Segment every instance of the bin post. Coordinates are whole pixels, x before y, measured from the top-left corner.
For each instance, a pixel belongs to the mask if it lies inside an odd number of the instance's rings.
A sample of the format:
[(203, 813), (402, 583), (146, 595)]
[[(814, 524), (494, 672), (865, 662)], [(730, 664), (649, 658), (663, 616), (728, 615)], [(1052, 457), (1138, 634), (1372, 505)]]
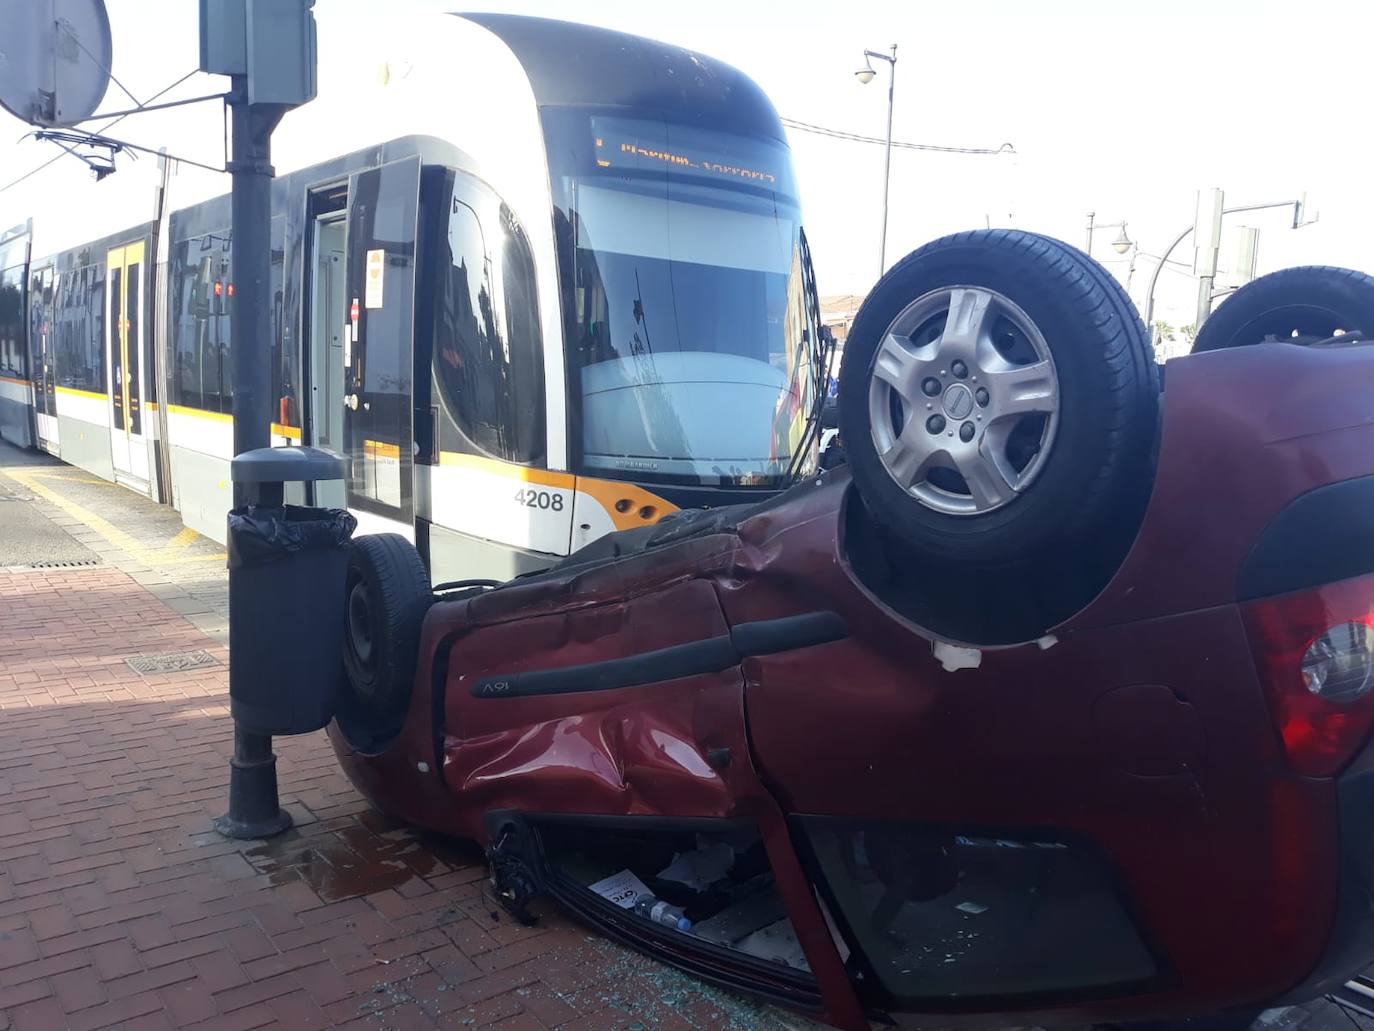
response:
[[(272, 735), (246, 727), (235, 717), (233, 756), (230, 761), (229, 811), (213, 821), (218, 833), (232, 839), (266, 839), (288, 830), (293, 824), (290, 814), (280, 806)], [(248, 450), (236, 456), (230, 465), (236, 505), (280, 510), (284, 504), (285, 483), (340, 479), (347, 474), (347, 460), (339, 455), (312, 447), (264, 448)], [(236, 572), (230, 563), (231, 620), (230, 693), (235, 696), (235, 683), (243, 664), (234, 662), (233, 638), (245, 628), (234, 626)]]
[[(231, 208), (232, 278), (237, 287), (231, 330), (234, 395), (234, 454), (270, 445), (269, 364), (266, 360), (271, 329), (269, 305), (271, 188), (270, 138), (285, 109), (274, 105), (249, 104), (247, 76), (233, 76), (234, 95), (230, 105), (233, 120), (231, 173), (233, 180)], [(292, 819), (278, 804), (275, 762), (270, 736), (247, 732), (236, 723), (234, 756), (231, 762), (229, 813), (215, 822), (216, 829), (231, 838), (266, 838), (290, 828)], [(260, 500), (250, 496), (252, 484), (233, 483), (235, 507)], [(235, 657), (230, 653), (231, 677)]]
[[(275, 756), (270, 735), (247, 730), (235, 719), (234, 732), (234, 751), (230, 762), (229, 811), (214, 821), (214, 827), (224, 837), (241, 840), (267, 839), (292, 828), (293, 820), (290, 814), (280, 806)], [(246, 504), (281, 506), (284, 500), (284, 484), (235, 482), (235, 505)], [(230, 662), (232, 679), (234, 658), (231, 651)]]
[(289, 813), (280, 807), (274, 755), (271, 736), (245, 730), (236, 723), (234, 733), (234, 754), (230, 762), (229, 811), (214, 821), (215, 829), (223, 836), (235, 839), (265, 839), (283, 832), (291, 827), (293, 822)]

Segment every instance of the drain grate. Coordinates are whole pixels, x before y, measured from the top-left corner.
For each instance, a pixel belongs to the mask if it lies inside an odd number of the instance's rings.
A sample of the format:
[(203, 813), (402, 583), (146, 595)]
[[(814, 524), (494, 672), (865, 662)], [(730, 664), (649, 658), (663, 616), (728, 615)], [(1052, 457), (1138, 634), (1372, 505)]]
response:
[(85, 568), (101, 567), (104, 563), (98, 559), (86, 559), (62, 561), (42, 561), (35, 563), (0, 567), (0, 572), (15, 574), (60, 569)]
[(135, 671), (144, 676), (179, 672), (221, 665), (219, 661), (206, 650), (189, 651), (137, 656), (123, 660)]

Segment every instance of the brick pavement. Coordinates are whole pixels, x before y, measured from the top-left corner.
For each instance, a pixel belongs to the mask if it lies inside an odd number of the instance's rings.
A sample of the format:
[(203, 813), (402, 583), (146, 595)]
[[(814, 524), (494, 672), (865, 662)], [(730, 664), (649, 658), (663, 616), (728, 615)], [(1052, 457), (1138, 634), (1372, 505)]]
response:
[[(223, 547), (184, 528), (178, 512), (39, 452), (23, 451), (0, 440), (0, 492), (27, 494), (33, 510), (89, 550), (99, 561), (124, 571), (220, 643), (228, 643), (227, 577)], [(0, 519), (0, 533), (6, 528)]]
[[(224, 842), (209, 827), (224, 806), (232, 732), (227, 712), (227, 578), (221, 559), (201, 561), (166, 548), (182, 531), (177, 513), (53, 460), (0, 443), (0, 489), (47, 486), (28, 503), (99, 555), (103, 568), (0, 574), (0, 1031), (14, 1028), (351, 1026), (558, 1029), (815, 1028), (807, 1021), (718, 991), (611, 943), (544, 908), (534, 930), (511, 924), (484, 896), (485, 867), (475, 847), (424, 836), (391, 823), (372, 811), (341, 776), (323, 734), (276, 740), (283, 800), (298, 828), (268, 844)], [(1374, 1031), (1374, 1022), (1323, 1001), (1264, 1013), (1252, 1031)], [(221, 665), (207, 670), (142, 678), (124, 663), (125, 656), (208, 649)], [(190, 554), (222, 553), (201, 538)]]
[[(775, 1028), (806, 1023), (710, 989), (618, 947), (546, 910), (534, 929), (513, 924), (486, 896), (485, 868), (476, 847), (421, 836), (372, 812), (342, 776), (323, 734), (277, 740), (283, 800), (298, 828), (268, 844), (225, 842), (209, 825), (224, 806), (231, 744), (225, 650), (120, 569), (98, 568), (0, 574), (0, 1031), (55, 1028), (492, 1027), (507, 1029)], [(123, 662), (126, 657), (207, 648), (219, 666), (144, 678)]]

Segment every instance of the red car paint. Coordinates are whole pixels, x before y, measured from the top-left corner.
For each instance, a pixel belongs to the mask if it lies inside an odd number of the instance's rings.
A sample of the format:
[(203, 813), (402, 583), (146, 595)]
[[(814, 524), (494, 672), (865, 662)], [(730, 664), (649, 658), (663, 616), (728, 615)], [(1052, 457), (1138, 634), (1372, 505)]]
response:
[[(978, 668), (947, 672), (935, 658), (929, 636), (883, 605), (850, 570), (842, 541), (852, 486), (843, 470), (820, 478), (737, 528), (435, 607), (426, 620), (409, 718), (400, 737), (379, 756), (358, 755), (331, 729), (343, 767), (379, 806), (427, 827), (484, 841), (487, 811), (747, 818), (756, 822), (824, 1001), (822, 1017), (843, 1028), (868, 1026), (785, 821), (798, 814), (993, 826), (1045, 826), (1082, 834), (1104, 849), (1167, 973), (1146, 993), (1036, 1006), (1017, 1022), (1105, 1020), (1208, 1012), (1271, 1000), (1300, 983), (1318, 962), (1336, 919), (1339, 833), (1335, 781), (1297, 776), (1286, 758), (1260, 685), (1236, 594), (1237, 573), (1262, 531), (1290, 500), (1318, 486), (1374, 473), (1374, 362), (1367, 350), (1265, 345), (1193, 356), (1169, 364), (1157, 482), (1139, 536), (1115, 577), (1098, 598), (1038, 643), (982, 652)], [(840, 613), (850, 629), (846, 640), (745, 660), (737, 668), (645, 687), (492, 701), (467, 690), (479, 678), (617, 658), (719, 635), (735, 625), (822, 610)], [(436, 660), (446, 684), (441, 740), (433, 722)]]

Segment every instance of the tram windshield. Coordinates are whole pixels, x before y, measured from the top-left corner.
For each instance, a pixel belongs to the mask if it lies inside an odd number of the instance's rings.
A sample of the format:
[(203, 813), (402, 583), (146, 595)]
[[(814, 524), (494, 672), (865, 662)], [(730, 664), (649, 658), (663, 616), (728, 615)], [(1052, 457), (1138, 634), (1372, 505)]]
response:
[(806, 285), (810, 279), (789, 152), (778, 143), (642, 118), (564, 110), (545, 113), (563, 269), (570, 385), (583, 470), (651, 482), (776, 487), (792, 472), (809, 469), (810, 455), (794, 462), (794, 451), (811, 447), (817, 334)]

